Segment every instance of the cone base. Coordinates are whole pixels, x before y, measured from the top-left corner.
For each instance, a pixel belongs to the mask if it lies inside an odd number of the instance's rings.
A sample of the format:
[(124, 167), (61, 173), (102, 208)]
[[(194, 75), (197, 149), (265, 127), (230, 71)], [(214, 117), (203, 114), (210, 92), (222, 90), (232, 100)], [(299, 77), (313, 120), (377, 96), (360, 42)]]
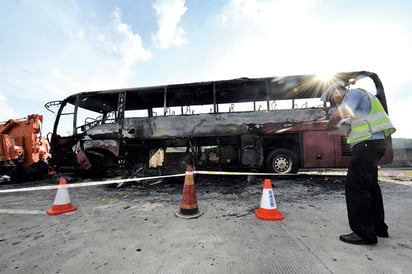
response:
[(194, 207), (192, 208), (191, 209), (189, 205), (188, 207), (190, 208), (184, 208), (182, 204), (180, 210), (180, 212), (181, 214), (186, 215), (193, 215), (198, 213), (199, 211), (197, 205), (191, 205)]
[(255, 210), (255, 214), (257, 218), (264, 220), (271, 220), (276, 221), (285, 219), (282, 213), (276, 209), (270, 209), (260, 208)]
[(54, 205), (49, 209), (45, 212), (49, 215), (58, 215), (74, 211), (78, 210), (76, 209), (78, 208), (70, 203), (69, 204), (61, 205)]
[(197, 212), (197, 213), (189, 215), (185, 214), (183, 214), (180, 212), (175, 212), (175, 216), (180, 218), (191, 219), (197, 218), (201, 216), (204, 212), (200, 211)]

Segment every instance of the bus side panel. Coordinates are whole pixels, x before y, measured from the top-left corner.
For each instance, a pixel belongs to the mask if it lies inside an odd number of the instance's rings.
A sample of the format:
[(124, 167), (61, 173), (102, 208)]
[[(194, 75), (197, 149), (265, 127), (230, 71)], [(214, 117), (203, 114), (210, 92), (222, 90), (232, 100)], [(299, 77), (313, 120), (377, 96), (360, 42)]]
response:
[(334, 139), (337, 135), (329, 135), (327, 131), (304, 131), (302, 135), (303, 143), (303, 159), (302, 163), (304, 168), (329, 167), (335, 167), (335, 152)]
[(242, 135), (241, 136), (241, 165), (246, 166), (248, 166), (252, 168), (256, 168), (262, 166), (263, 162), (263, 150), (262, 141), (257, 135), (249, 134), (244, 134)]

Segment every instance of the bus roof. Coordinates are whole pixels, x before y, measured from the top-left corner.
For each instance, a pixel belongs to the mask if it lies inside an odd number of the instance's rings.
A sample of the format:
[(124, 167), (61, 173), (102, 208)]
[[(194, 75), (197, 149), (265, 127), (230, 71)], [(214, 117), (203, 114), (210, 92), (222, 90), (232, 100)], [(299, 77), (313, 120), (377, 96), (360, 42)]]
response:
[(121, 92), (126, 92), (126, 110), (135, 110), (159, 107), (163, 107), (166, 100), (166, 107), (193, 105), (201, 105), (258, 101), (290, 99), (317, 98), (336, 80), (341, 80), (349, 85), (349, 81), (358, 80), (362, 78), (371, 77), (377, 87), (378, 94), (382, 89), (382, 95), (384, 100), (383, 87), (378, 77), (375, 73), (366, 71), (351, 72), (337, 73), (330, 80), (322, 80), (316, 75), (303, 75), (281, 76), (258, 78), (241, 78), (229, 80), (225, 80), (154, 86), (129, 88), (83, 92), (74, 94), (66, 98), (66, 101), (75, 104), (77, 98), (79, 98), (79, 106), (83, 108), (103, 113), (117, 110), (118, 102), (118, 94)]

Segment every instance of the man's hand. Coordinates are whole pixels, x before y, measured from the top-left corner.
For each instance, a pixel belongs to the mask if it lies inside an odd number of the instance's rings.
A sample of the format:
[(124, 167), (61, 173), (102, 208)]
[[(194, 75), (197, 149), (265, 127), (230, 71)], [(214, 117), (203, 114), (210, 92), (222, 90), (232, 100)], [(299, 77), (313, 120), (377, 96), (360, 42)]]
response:
[(326, 129), (329, 130), (336, 128), (336, 125), (345, 117), (349, 117), (353, 118), (354, 116), (351, 110), (344, 108), (342, 109), (338, 108), (338, 109), (330, 118), (326, 126)]
[(326, 129), (328, 130), (335, 129), (336, 127), (336, 126), (341, 119), (340, 114), (337, 112), (331, 116), (327, 124), (326, 125)]

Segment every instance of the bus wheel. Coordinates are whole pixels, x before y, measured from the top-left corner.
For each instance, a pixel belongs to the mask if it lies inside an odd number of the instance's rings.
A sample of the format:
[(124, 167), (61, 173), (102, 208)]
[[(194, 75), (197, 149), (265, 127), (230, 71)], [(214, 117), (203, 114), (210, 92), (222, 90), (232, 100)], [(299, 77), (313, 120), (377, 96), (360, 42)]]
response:
[(295, 153), (287, 149), (276, 149), (271, 152), (268, 156), (266, 160), (266, 169), (268, 172), (272, 172), (282, 174), (293, 173), (297, 173), (298, 169), (298, 159)]

